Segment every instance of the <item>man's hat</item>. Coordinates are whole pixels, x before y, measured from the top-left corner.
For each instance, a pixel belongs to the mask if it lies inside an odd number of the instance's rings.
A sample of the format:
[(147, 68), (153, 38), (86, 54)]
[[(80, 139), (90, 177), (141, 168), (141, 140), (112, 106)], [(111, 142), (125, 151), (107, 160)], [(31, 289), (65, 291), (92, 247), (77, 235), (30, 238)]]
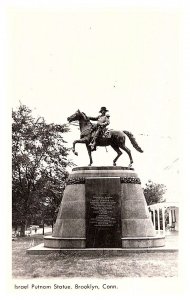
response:
[(107, 107), (101, 107), (100, 112), (99, 110), (100, 114), (102, 111), (109, 111), (105, 108)]

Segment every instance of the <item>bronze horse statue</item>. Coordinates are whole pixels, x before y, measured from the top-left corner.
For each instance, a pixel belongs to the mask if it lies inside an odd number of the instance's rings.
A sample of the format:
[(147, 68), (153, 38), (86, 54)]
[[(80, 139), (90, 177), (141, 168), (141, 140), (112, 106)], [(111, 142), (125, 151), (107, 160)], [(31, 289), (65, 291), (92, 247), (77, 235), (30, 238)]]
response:
[[(97, 142), (97, 146), (110, 146), (117, 152), (117, 156), (116, 157), (113, 161), (113, 165), (116, 166), (116, 162), (121, 155), (122, 155), (122, 150), (121, 152), (120, 148), (124, 150), (128, 155), (130, 159), (130, 163), (128, 167), (131, 167), (133, 163), (131, 152), (125, 145), (125, 135), (127, 135), (133, 146), (136, 150), (142, 153), (143, 151), (139, 146), (136, 141), (134, 137), (130, 132), (126, 131), (122, 131), (110, 130), (109, 134), (106, 138), (106, 136), (102, 136), (98, 138)], [(75, 151), (75, 144), (78, 143), (82, 143), (86, 144), (86, 145), (90, 160), (90, 162), (89, 167), (93, 163), (92, 158), (91, 152), (92, 152), (90, 144), (94, 134), (93, 129), (93, 125), (88, 118), (85, 113), (80, 111), (81, 110), (77, 110), (74, 114), (67, 118), (67, 119), (69, 123), (73, 121), (79, 121), (79, 125), (81, 133), (80, 139), (73, 142), (73, 146), (72, 150), (76, 156), (77, 155), (79, 154)]]

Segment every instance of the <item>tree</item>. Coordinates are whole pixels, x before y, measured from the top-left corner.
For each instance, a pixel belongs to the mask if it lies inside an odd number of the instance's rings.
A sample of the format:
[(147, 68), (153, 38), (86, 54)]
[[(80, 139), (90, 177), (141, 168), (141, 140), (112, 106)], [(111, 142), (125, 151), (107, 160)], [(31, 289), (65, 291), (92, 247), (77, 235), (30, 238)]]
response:
[(64, 134), (70, 130), (65, 124), (61, 125), (55, 124), (54, 123), (48, 124), (45, 122), (44, 118), (40, 117), (36, 119), (32, 116), (32, 111), (26, 106), (21, 104), (17, 110), (12, 112), (12, 117), (13, 121), (12, 128), (12, 186), (13, 190), (12, 195), (12, 218), (14, 227), (21, 226), (21, 234), (25, 235), (25, 227), (33, 221), (44, 217), (44, 207), (55, 211), (60, 202), (65, 185), (65, 181), (68, 175), (65, 166), (73, 164), (67, 160), (68, 150), (65, 146)]
[(166, 200), (163, 197), (166, 191), (166, 186), (163, 184), (159, 184), (155, 183), (150, 180), (146, 184), (144, 190), (144, 195), (148, 206), (149, 205), (154, 204), (159, 202), (163, 202)]

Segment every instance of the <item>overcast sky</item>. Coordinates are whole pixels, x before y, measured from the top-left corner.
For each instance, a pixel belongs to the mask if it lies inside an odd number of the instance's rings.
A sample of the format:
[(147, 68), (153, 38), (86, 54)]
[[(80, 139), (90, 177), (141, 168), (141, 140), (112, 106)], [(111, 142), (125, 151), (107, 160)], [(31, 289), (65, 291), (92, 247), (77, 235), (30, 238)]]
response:
[[(106, 106), (109, 110), (111, 123), (109, 128), (132, 131), (144, 153), (137, 152), (126, 137), (126, 145), (131, 149), (134, 160), (134, 166), (143, 183), (150, 179), (156, 182), (168, 184), (172, 180), (171, 175), (167, 177), (165, 168), (174, 164), (174, 172), (176, 177), (176, 165), (175, 161), (179, 156), (178, 150), (179, 136), (179, 70), (180, 66), (179, 53), (180, 49), (179, 24), (179, 14), (177, 10), (160, 10), (148, 8), (130, 8), (126, 9), (110, 8), (92, 10), (83, 9), (67, 10), (21, 9), (9, 9), (8, 27), (9, 31), (9, 71), (8, 86), (9, 100), (13, 108), (19, 106), (19, 100), (33, 110), (35, 115), (44, 116), (47, 122), (66, 123), (67, 117), (75, 112), (78, 108), (91, 116), (96, 116), (101, 106)], [(107, 153), (105, 148), (98, 149), (93, 155), (95, 165), (112, 165), (113, 158), (117, 155), (109, 146)], [(77, 150), (80, 156), (76, 157), (71, 153), (70, 157), (76, 164), (81, 166), (89, 163), (85, 145), (77, 145)], [(79, 138), (79, 130), (75, 127), (71, 127), (71, 133), (67, 134), (68, 146), (71, 146), (73, 140)], [(118, 165), (127, 166), (129, 162), (128, 156), (124, 153), (118, 161)]]

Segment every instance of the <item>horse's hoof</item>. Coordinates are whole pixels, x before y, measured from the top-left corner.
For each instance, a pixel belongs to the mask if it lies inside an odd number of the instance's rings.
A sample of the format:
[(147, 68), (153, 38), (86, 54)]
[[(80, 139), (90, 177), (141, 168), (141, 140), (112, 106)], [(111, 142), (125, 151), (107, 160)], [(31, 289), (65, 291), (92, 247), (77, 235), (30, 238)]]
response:
[(114, 161), (113, 166), (116, 166), (116, 163)]

